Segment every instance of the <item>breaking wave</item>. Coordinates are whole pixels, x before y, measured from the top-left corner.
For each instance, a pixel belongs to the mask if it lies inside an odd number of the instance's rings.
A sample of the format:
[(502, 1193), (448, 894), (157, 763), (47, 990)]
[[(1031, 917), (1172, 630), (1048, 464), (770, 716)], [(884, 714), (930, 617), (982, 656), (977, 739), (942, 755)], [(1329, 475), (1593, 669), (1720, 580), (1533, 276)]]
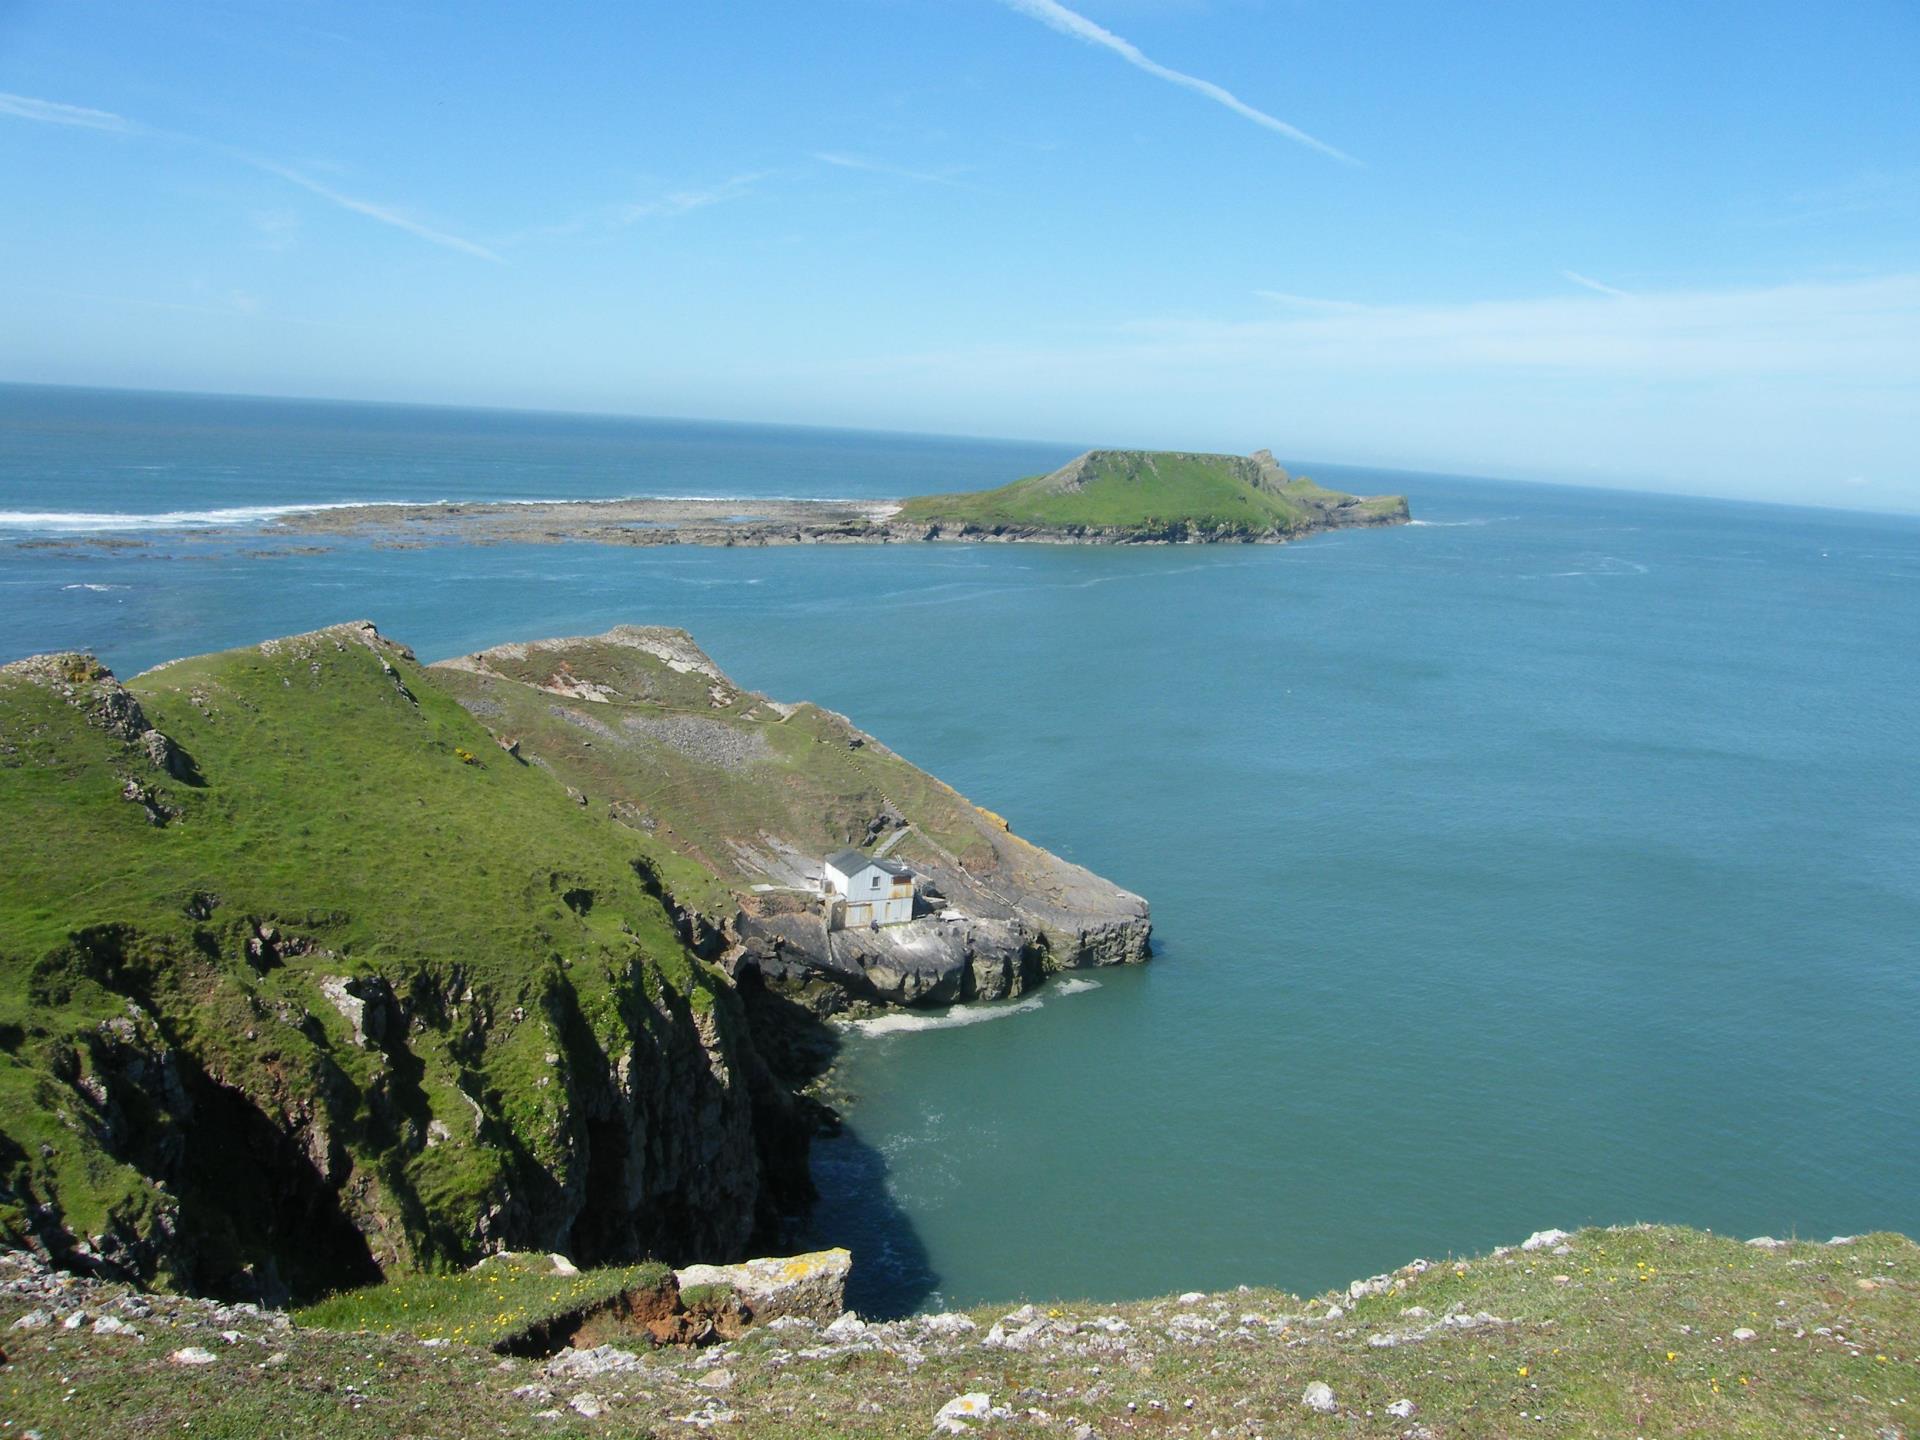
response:
[(1040, 996), (1029, 996), (1013, 1002), (981, 1002), (954, 1006), (940, 1014), (891, 1014), (850, 1022), (850, 1028), (861, 1034), (871, 1036), (949, 1029), (986, 1022), (1036, 1010), (1044, 1004)]
[(232, 507), (150, 513), (67, 511), (22, 511), (0, 510), (0, 528), (65, 533), (76, 533), (235, 526), (259, 523), (292, 513), (350, 508), (366, 502), (336, 502), (289, 505)]

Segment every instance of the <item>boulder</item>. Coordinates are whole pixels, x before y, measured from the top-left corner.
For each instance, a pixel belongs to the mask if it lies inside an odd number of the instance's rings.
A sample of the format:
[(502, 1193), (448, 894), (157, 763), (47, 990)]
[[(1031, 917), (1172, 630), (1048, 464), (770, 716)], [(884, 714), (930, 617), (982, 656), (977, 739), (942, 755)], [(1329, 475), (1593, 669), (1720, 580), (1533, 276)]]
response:
[(720, 1285), (731, 1287), (755, 1324), (783, 1317), (796, 1317), (828, 1325), (842, 1316), (846, 1281), (851, 1265), (850, 1253), (842, 1248), (793, 1256), (756, 1259), (730, 1265), (694, 1265), (674, 1272), (681, 1292), (693, 1287)]
[(1315, 1381), (1308, 1385), (1302, 1395), (1301, 1403), (1304, 1408), (1320, 1413), (1329, 1414), (1334, 1413), (1338, 1408), (1336, 1399), (1332, 1390), (1325, 1382)]
[(957, 1396), (945, 1403), (937, 1413), (934, 1421), (936, 1430), (946, 1433), (965, 1434), (972, 1424), (990, 1418), (993, 1413), (991, 1397), (984, 1392), (973, 1392)]

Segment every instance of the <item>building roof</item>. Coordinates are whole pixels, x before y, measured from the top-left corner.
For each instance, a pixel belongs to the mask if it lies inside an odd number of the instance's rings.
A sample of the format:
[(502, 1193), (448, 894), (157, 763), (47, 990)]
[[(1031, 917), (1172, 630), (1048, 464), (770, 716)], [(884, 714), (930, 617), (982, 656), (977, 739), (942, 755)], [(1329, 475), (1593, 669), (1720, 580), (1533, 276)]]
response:
[(871, 866), (876, 867), (894, 878), (909, 878), (913, 873), (911, 868), (897, 861), (873, 857), (855, 848), (848, 848), (828, 857), (826, 864), (850, 877)]

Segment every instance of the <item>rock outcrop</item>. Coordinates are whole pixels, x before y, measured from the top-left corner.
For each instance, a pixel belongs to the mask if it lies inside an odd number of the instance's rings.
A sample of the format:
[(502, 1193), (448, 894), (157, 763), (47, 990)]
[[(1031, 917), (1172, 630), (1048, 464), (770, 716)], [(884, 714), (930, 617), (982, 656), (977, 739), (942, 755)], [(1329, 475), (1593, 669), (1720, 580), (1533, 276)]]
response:
[(844, 1310), (845, 1288), (853, 1257), (843, 1248), (787, 1257), (755, 1259), (731, 1265), (697, 1264), (674, 1272), (682, 1294), (700, 1287), (726, 1287), (737, 1296), (753, 1323), (764, 1323), (783, 1318), (799, 1318), (825, 1326), (839, 1319)]

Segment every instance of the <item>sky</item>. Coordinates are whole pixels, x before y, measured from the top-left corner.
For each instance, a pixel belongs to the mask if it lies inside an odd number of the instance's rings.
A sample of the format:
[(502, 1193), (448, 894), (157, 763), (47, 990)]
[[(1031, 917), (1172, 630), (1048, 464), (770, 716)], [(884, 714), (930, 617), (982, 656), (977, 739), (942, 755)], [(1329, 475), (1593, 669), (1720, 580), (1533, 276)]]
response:
[(1322, 460), (1920, 512), (1920, 9), (1908, 0), (1435, 4), (1374, 0), (729, 0), (548, 6), (296, 0), (0, 0), (0, 380), (691, 416), (1233, 451), (1269, 446), (1288, 462)]

